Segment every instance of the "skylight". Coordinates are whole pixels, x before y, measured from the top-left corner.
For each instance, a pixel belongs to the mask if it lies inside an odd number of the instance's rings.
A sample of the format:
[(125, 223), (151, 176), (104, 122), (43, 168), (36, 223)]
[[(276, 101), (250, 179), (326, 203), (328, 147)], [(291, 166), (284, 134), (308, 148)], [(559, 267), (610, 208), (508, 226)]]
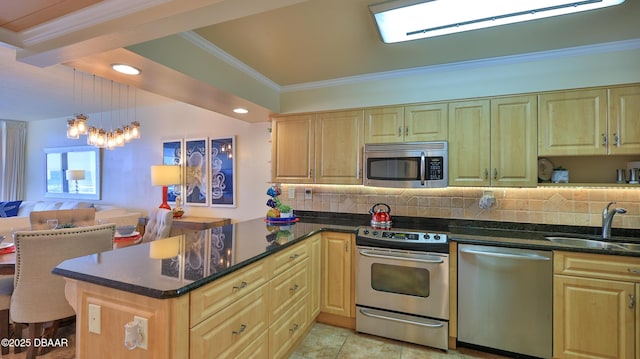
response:
[(613, 6), (624, 2), (626, 0), (586, 0), (582, 1), (570, 0), (393, 0), (368, 6), (376, 21), (382, 38), (385, 43), (392, 43), (438, 36), (513, 23), (526, 21)]

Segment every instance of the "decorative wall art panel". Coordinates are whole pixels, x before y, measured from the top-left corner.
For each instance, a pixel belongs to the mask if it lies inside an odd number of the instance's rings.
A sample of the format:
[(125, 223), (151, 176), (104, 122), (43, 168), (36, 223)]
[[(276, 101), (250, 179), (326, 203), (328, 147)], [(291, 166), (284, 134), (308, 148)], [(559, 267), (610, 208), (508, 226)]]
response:
[(186, 205), (199, 206), (207, 206), (209, 202), (208, 177), (207, 169), (208, 161), (208, 143), (207, 139), (191, 139), (185, 141), (185, 201)]
[(210, 206), (229, 206), (236, 207), (235, 174), (235, 136), (230, 138), (210, 139), (210, 174), (211, 172), (210, 183), (211, 187), (210, 196), (211, 199)]
[[(182, 165), (184, 161), (183, 159), (184, 147), (184, 141), (180, 139), (178, 140), (168, 140), (163, 143), (163, 160), (162, 164), (167, 165)], [(169, 185), (168, 188), (168, 196), (167, 200), (171, 203), (175, 203), (178, 196), (182, 196), (182, 185)], [(184, 177), (184, 171), (182, 171), (181, 176)]]

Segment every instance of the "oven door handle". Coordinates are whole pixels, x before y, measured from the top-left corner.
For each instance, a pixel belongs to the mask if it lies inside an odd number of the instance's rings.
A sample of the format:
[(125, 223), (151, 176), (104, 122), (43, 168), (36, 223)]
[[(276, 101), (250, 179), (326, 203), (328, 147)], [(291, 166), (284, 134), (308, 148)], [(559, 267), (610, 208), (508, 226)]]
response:
[(537, 260), (547, 261), (551, 259), (550, 258), (538, 255), (532, 254), (516, 254), (508, 253), (490, 252), (478, 250), (466, 249), (462, 249), (461, 252), (476, 255), (482, 255), (494, 257), (509, 258), (514, 259)]
[(439, 264), (445, 262), (440, 258), (430, 259), (413, 255), (409, 256), (398, 256), (383, 254), (379, 254), (372, 251), (366, 250), (360, 250), (359, 253), (364, 256), (369, 257), (386, 259), (397, 260), (401, 260), (414, 262), (433, 263)]
[(440, 322), (427, 322), (426, 323), (427, 319), (422, 319), (426, 322), (409, 320), (390, 316), (376, 314), (369, 311), (363, 308), (359, 308), (360, 313), (366, 316), (379, 319), (394, 321), (402, 323), (409, 324), (417, 325), (432, 328), (439, 328), (444, 326), (444, 324)]

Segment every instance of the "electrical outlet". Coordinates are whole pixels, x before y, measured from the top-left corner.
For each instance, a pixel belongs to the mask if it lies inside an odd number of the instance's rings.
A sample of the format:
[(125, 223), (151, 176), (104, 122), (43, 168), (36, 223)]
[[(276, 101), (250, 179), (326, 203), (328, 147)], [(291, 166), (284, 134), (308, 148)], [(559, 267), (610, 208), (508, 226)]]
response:
[(148, 337), (149, 333), (148, 326), (148, 319), (146, 318), (141, 317), (137, 316), (134, 316), (134, 321), (138, 322), (142, 333), (142, 342), (136, 347), (147, 350), (148, 348)]
[(304, 197), (307, 201), (308, 200), (312, 199), (312, 189), (310, 188), (305, 188), (304, 193)]
[(288, 189), (288, 198), (290, 199), (294, 199), (295, 197), (295, 187), (292, 187)]
[(89, 304), (88, 308), (89, 322), (88, 320), (89, 330), (90, 333), (101, 334), (101, 306), (94, 304)]

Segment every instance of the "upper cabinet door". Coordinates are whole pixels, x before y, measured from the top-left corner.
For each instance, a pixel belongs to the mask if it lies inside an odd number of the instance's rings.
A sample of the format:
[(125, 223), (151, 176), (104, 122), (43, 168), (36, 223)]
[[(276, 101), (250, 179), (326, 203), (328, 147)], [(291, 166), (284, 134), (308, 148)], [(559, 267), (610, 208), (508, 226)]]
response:
[(274, 182), (297, 183), (314, 183), (313, 173), (314, 163), (314, 133), (315, 115), (308, 115), (291, 116), (274, 118), (272, 122), (272, 178)]
[(404, 116), (404, 142), (429, 141), (442, 141), (447, 140), (448, 132), (448, 104), (430, 104), (428, 105), (418, 105), (405, 107)]
[(490, 132), (490, 109), (489, 100), (472, 101), (449, 103), (449, 186), (490, 186), (490, 147), (491, 143)]
[(528, 186), (533, 187), (537, 185), (538, 170), (537, 161), (537, 95), (491, 99), (491, 186)]
[(364, 135), (363, 114), (362, 110), (337, 112), (319, 113), (316, 119), (315, 159), (316, 167), (316, 183), (333, 184), (362, 184), (362, 163)]
[(640, 154), (640, 85), (628, 87), (612, 88), (609, 94), (609, 122), (608, 127), (609, 131), (609, 154)]
[(365, 119), (365, 143), (385, 143), (402, 142), (404, 135), (404, 107), (388, 107), (386, 108), (367, 109), (364, 113)]
[(538, 156), (593, 155), (603, 155), (607, 153), (607, 92), (604, 88), (594, 90), (585, 90), (558, 92), (540, 95), (539, 104), (538, 145)]

